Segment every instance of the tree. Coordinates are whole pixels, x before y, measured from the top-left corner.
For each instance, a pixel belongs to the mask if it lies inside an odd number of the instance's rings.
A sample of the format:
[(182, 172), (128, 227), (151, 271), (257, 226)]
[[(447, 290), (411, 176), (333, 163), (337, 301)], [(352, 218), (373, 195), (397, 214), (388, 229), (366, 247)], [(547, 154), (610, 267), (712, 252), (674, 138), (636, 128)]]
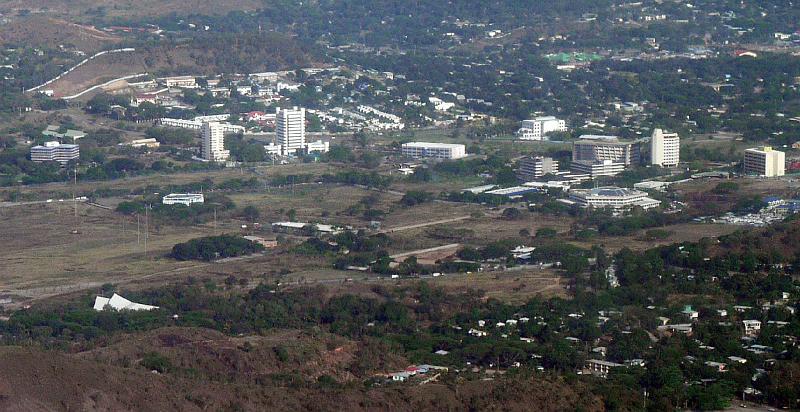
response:
[(517, 220), (521, 218), (522, 216), (522, 211), (519, 209), (514, 207), (510, 207), (505, 209), (504, 209), (502, 213), (502, 217), (507, 220)]
[(251, 221), (255, 221), (259, 219), (260, 215), (259, 209), (254, 206), (250, 205), (245, 207), (242, 211), (242, 215), (246, 220)]

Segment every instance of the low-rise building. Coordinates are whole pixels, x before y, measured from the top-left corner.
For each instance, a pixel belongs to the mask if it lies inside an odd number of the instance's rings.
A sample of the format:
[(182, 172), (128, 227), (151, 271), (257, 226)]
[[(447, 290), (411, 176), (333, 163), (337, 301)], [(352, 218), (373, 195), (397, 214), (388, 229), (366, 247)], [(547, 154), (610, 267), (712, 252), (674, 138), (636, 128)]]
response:
[(520, 140), (541, 140), (546, 139), (548, 133), (555, 132), (563, 132), (567, 131), (565, 120), (560, 120), (553, 116), (542, 116), (537, 118), (522, 121), (521, 126), (517, 133)]
[(402, 144), (401, 149), (401, 154), (406, 157), (415, 158), (451, 159), (458, 159), (466, 156), (466, 150), (465, 145), (461, 144), (434, 143), (426, 142), (410, 142)]
[(617, 363), (601, 360), (594, 359), (590, 359), (585, 362), (584, 368), (591, 372), (593, 374), (605, 378), (609, 374), (612, 369), (621, 367), (625, 367), (625, 365)]
[(201, 193), (174, 193), (166, 195), (162, 199), (162, 204), (167, 205), (182, 204), (188, 206), (195, 203), (204, 203), (204, 195)]
[(761, 326), (761, 321), (757, 320), (743, 320), (742, 322), (744, 327), (744, 331), (746, 335), (751, 336), (756, 335), (760, 332)]
[(618, 210), (636, 207), (641, 207), (647, 209), (658, 207), (661, 203), (657, 200), (647, 197), (647, 193), (636, 190), (616, 187), (601, 187), (592, 189), (574, 189), (570, 191), (570, 200), (583, 207), (608, 208)]
[(154, 138), (146, 138), (144, 139), (138, 139), (125, 143), (120, 143), (119, 146), (127, 146), (137, 148), (143, 147), (152, 148), (156, 148), (160, 146), (160, 143)]

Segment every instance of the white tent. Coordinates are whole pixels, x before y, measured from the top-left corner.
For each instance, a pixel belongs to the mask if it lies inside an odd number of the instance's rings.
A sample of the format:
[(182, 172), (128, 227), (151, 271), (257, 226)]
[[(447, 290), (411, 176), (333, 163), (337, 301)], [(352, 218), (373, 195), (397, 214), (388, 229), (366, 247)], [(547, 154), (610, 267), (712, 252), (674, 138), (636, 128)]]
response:
[(111, 298), (106, 298), (101, 296), (97, 296), (94, 305), (94, 310), (101, 311), (108, 307), (115, 310), (132, 310), (136, 311), (141, 310), (149, 310), (158, 309), (158, 307), (149, 305), (141, 304), (129, 301), (129, 300), (115, 293)]

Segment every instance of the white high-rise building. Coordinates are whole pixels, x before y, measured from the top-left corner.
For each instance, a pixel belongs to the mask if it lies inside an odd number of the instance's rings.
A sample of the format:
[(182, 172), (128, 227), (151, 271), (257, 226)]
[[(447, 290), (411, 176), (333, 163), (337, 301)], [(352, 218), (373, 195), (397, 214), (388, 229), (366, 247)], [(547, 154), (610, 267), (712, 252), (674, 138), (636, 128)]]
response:
[(543, 116), (528, 120), (522, 121), (521, 127), (518, 132), (518, 135), (521, 140), (543, 140), (549, 132), (561, 132), (568, 131), (564, 120), (560, 120), (553, 116)]
[(284, 156), (291, 154), (295, 154), (297, 150), (305, 148), (305, 109), (295, 107), (291, 109), (284, 109), (278, 108), (276, 111), (276, 142), (281, 145)]
[(202, 143), (202, 158), (209, 161), (224, 161), (228, 159), (230, 155), (229, 151), (224, 149), (224, 129), (218, 122), (204, 122), (201, 127)]
[(664, 167), (673, 167), (677, 166), (679, 162), (680, 142), (680, 137), (675, 133), (664, 133), (662, 129), (654, 129), (651, 139), (651, 164)]
[(785, 173), (785, 153), (780, 151), (775, 150), (768, 146), (758, 148), (753, 148), (745, 150), (744, 161), (744, 174), (755, 174), (761, 176), (768, 177), (783, 176)]

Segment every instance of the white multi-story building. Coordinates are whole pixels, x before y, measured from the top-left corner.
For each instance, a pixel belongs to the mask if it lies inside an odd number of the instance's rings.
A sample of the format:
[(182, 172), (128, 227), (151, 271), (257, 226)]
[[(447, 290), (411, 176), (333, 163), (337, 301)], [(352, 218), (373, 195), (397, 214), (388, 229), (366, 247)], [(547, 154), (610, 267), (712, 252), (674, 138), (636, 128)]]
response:
[(637, 190), (615, 187), (601, 187), (593, 189), (575, 189), (570, 191), (570, 199), (582, 207), (609, 208), (616, 210), (625, 209), (637, 206), (646, 209), (654, 208), (660, 205), (660, 201), (647, 197), (647, 193)]
[(329, 152), (330, 148), (330, 143), (322, 140), (316, 140), (318, 141), (306, 143), (305, 150), (308, 153), (318, 152), (316, 153), (325, 153)]
[(412, 158), (424, 158), (447, 159), (458, 159), (466, 156), (466, 150), (465, 145), (461, 144), (431, 143), (427, 142), (411, 142), (402, 144), (401, 155)]
[(31, 161), (38, 163), (49, 161), (56, 161), (63, 166), (71, 160), (80, 158), (79, 146), (74, 144), (60, 144), (55, 141), (45, 142), (44, 145), (33, 146), (30, 151)]
[(543, 116), (528, 120), (522, 121), (521, 127), (518, 131), (518, 137), (522, 140), (541, 140), (546, 139), (546, 135), (551, 132), (563, 132), (568, 131), (564, 120), (560, 120), (553, 116)]
[[(196, 130), (200, 130), (202, 128), (203, 122), (199, 121), (171, 118), (160, 118), (159, 122), (162, 126), (169, 127), (173, 127)], [(246, 129), (242, 126), (228, 123), (218, 123), (224, 133), (244, 133)]]
[(278, 108), (276, 111), (276, 142), (281, 145), (283, 151), (283, 155), (295, 154), (297, 150), (305, 148), (305, 109), (295, 107), (291, 109), (284, 109)]
[(193, 76), (176, 76), (172, 77), (168, 77), (157, 79), (161, 82), (164, 83), (166, 87), (191, 88), (197, 88), (196, 78)]
[(768, 177), (783, 176), (785, 173), (785, 153), (780, 151), (775, 150), (768, 146), (757, 148), (753, 148), (745, 150), (744, 159), (744, 174), (755, 174), (761, 176)]
[(224, 149), (224, 129), (219, 123), (213, 122), (204, 122), (201, 127), (202, 145), (202, 158), (209, 161), (224, 161), (228, 159), (230, 155), (229, 151)]
[(270, 142), (268, 145), (264, 145), (264, 147), (266, 154), (273, 157), (277, 156), (281, 156), (282, 152), (282, 150), (281, 145), (275, 144), (274, 142)]
[(162, 204), (166, 205), (181, 204), (188, 206), (195, 203), (204, 203), (204, 195), (201, 193), (197, 194), (191, 193), (175, 193), (166, 195), (162, 199)]
[(520, 180), (526, 181), (530, 181), (548, 174), (554, 174), (558, 173), (558, 162), (549, 157), (533, 156), (529, 156), (520, 160), (517, 175)]
[(202, 122), (220, 122), (225, 121), (229, 119), (231, 115), (229, 114), (216, 114), (214, 115), (206, 115), (196, 116), (192, 119), (195, 121)]
[(651, 139), (651, 164), (664, 167), (675, 167), (679, 164), (680, 144), (680, 137), (675, 133), (665, 133), (660, 129), (654, 129)]
[(625, 163), (615, 162), (611, 160), (594, 161), (590, 161), (573, 161), (570, 166), (571, 171), (578, 174), (584, 174), (589, 175), (592, 179), (603, 176), (614, 176), (624, 171), (625, 169)]

